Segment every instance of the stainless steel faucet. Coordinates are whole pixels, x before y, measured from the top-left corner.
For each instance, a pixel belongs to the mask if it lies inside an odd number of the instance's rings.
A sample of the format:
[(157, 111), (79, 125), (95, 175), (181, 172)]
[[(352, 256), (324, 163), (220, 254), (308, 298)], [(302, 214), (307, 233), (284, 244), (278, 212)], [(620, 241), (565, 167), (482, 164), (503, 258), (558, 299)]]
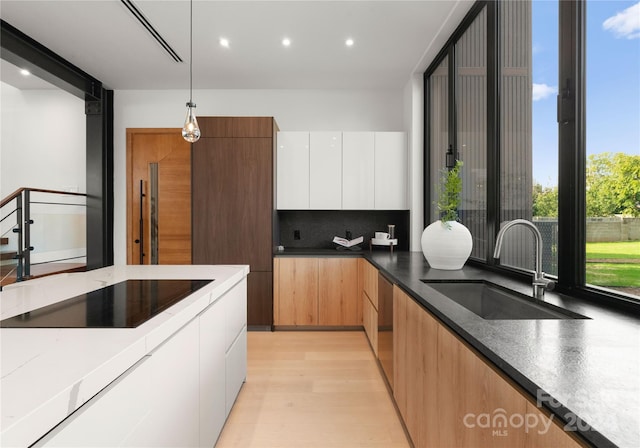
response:
[(537, 299), (543, 299), (545, 290), (553, 290), (555, 283), (551, 280), (545, 279), (542, 270), (542, 260), (543, 242), (541, 233), (533, 223), (524, 219), (518, 219), (506, 222), (500, 230), (496, 238), (496, 243), (494, 253), (494, 258), (499, 260), (502, 245), (505, 233), (514, 226), (521, 225), (531, 230), (534, 236), (536, 246), (535, 267), (535, 271), (532, 284), (533, 288), (533, 296)]

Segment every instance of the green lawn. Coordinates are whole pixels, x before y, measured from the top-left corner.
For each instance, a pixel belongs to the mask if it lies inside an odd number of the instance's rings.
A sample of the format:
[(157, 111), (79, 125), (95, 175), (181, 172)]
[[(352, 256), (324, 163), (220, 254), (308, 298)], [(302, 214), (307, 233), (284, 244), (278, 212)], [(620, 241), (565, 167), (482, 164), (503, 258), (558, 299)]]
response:
[(640, 259), (640, 241), (627, 241), (625, 242), (610, 242), (588, 243), (586, 245), (586, 256), (587, 260), (592, 259)]
[(598, 286), (611, 287), (640, 287), (640, 264), (636, 263), (587, 263), (586, 268), (586, 277), (587, 283)]
[[(594, 285), (608, 287), (640, 287), (640, 263), (636, 262), (626, 263), (622, 260), (640, 260), (640, 241), (629, 241), (627, 242), (617, 242), (587, 243), (586, 248), (586, 257), (587, 259), (586, 270), (587, 283)], [(601, 261), (606, 259), (617, 260), (618, 262), (607, 263)], [(598, 262), (589, 262), (589, 260), (598, 260)]]

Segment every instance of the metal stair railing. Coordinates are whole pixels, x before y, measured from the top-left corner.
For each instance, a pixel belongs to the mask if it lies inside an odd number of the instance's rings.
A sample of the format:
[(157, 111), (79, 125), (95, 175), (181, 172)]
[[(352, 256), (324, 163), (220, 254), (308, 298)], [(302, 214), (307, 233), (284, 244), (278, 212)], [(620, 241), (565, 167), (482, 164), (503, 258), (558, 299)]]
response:
[[(0, 279), (0, 290), (3, 284), (8, 283), (7, 279), (15, 273), (15, 281), (18, 282), (32, 278), (32, 253), (35, 249), (32, 245), (32, 234), (31, 227), (34, 223), (32, 216), (32, 204), (86, 206), (86, 194), (81, 193), (26, 187), (22, 187), (0, 201), (0, 237), (5, 238), (10, 241), (15, 248), (15, 267), (7, 270), (3, 264), (2, 275)], [(55, 195), (59, 197), (72, 196), (85, 198), (84, 204), (53, 201), (34, 201), (31, 193), (39, 193)], [(52, 260), (56, 262), (65, 260)]]

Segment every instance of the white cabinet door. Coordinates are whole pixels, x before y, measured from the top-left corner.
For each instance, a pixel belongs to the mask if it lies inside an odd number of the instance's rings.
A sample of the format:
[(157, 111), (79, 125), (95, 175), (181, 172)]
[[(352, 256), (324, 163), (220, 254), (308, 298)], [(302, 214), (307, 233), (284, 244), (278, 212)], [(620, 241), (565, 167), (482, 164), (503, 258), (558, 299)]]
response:
[(226, 393), (225, 380), (226, 376), (225, 369), (225, 321), (224, 304), (218, 301), (208, 307), (200, 316), (199, 322), (200, 368), (200, 392), (199, 396), (200, 424), (200, 447), (213, 447), (224, 425), (226, 417), (224, 398)]
[(309, 132), (277, 132), (277, 161), (276, 184), (277, 192), (276, 203), (277, 209), (309, 209)]
[(199, 445), (199, 324), (198, 319), (194, 319), (151, 353), (152, 366), (150, 380), (153, 392), (151, 413), (145, 421), (140, 439), (130, 446), (177, 447), (195, 447)]
[(310, 199), (310, 209), (314, 210), (318, 209), (338, 210), (342, 208), (342, 132), (310, 132), (310, 185), (309, 189)]
[(194, 447), (199, 446), (199, 367), (198, 320), (194, 319), (181, 329), (83, 406), (40, 441), (36, 446), (94, 447)]
[(131, 446), (127, 439), (136, 429), (140, 423), (150, 411), (151, 405), (151, 386), (149, 382), (151, 364), (149, 355), (145, 357), (90, 400), (36, 443), (33, 447), (86, 447), (90, 446), (99, 447)]
[(342, 209), (374, 209), (374, 132), (343, 132), (343, 138)]
[(225, 353), (226, 389), (224, 396), (225, 398), (225, 416), (229, 416), (228, 415), (246, 378), (247, 362), (247, 341), (246, 337), (247, 329), (246, 325), (247, 321), (247, 280), (245, 278), (218, 301), (224, 306), (225, 312)]
[(245, 278), (218, 300), (223, 304), (224, 313), (226, 317), (224, 326), (225, 330), (225, 351), (228, 351), (240, 332), (246, 327), (247, 321), (247, 280)]
[(226, 354), (225, 362), (226, 376), (226, 384), (225, 405), (226, 415), (228, 416), (233, 406), (243, 384), (246, 379), (247, 363), (247, 333), (245, 328), (240, 333)]
[(390, 210), (407, 210), (407, 149), (406, 132), (375, 132), (375, 209)]

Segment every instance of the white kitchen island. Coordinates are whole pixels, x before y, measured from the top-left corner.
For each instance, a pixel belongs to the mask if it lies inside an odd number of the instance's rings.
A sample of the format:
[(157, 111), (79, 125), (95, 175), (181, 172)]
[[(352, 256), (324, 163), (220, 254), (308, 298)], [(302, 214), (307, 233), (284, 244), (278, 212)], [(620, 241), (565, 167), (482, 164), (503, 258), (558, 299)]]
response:
[(249, 266), (114, 266), (81, 273), (60, 274), (6, 287), (0, 294), (0, 318), (4, 320), (82, 294), (132, 279), (210, 279), (214, 280), (135, 328), (0, 328), (1, 372), (1, 412), (0, 447), (51, 446), (213, 446), (246, 377), (246, 278)]

